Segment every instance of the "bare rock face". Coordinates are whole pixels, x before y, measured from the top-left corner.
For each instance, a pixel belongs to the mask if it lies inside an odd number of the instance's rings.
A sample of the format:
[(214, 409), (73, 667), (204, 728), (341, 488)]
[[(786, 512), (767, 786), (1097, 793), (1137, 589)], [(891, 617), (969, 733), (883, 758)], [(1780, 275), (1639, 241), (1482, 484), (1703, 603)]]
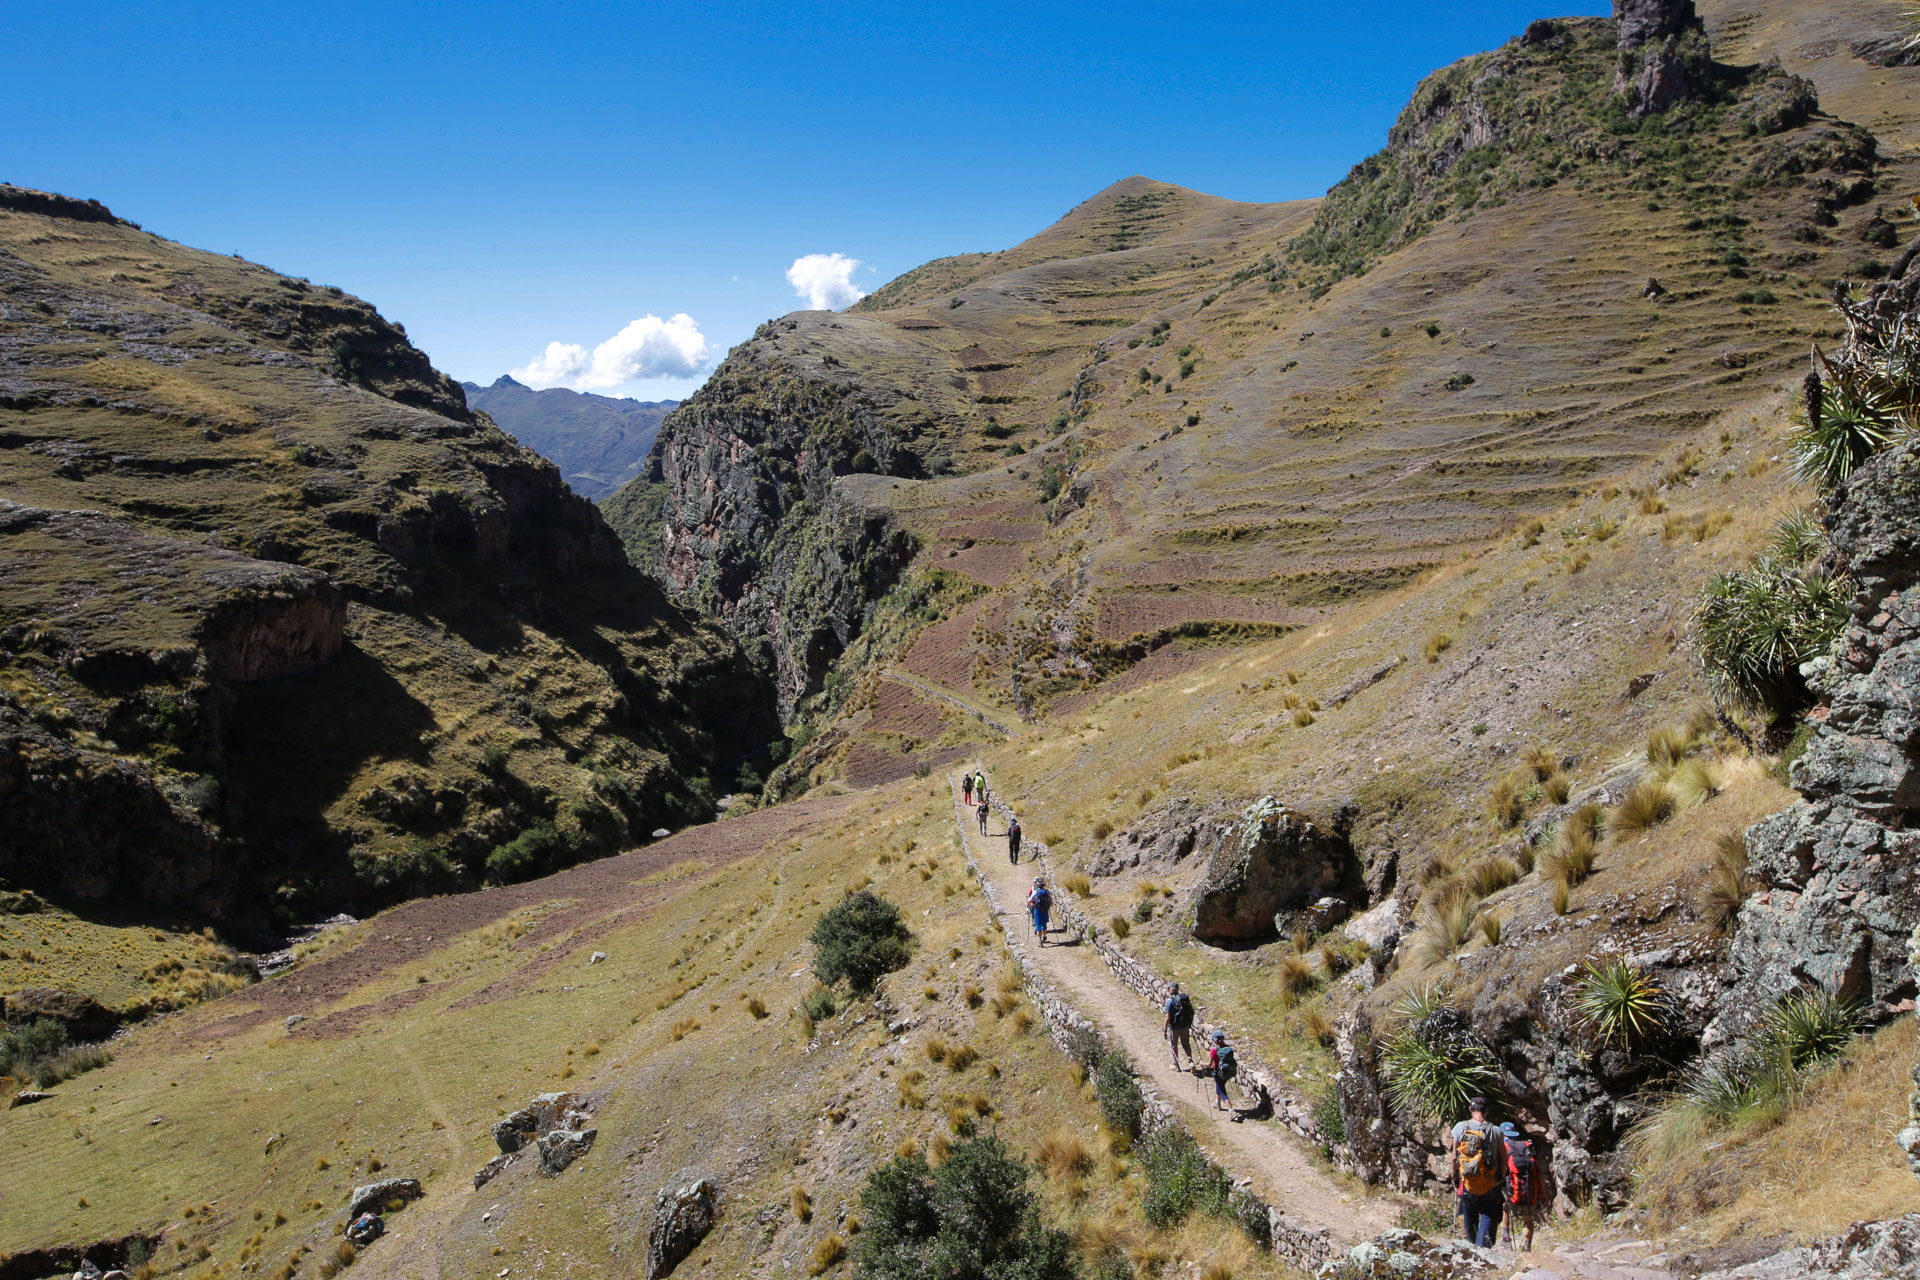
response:
[(712, 1230), (716, 1215), (717, 1187), (710, 1179), (694, 1174), (684, 1173), (658, 1192), (647, 1248), (647, 1275), (650, 1280), (657, 1280), (670, 1274)]
[(1701, 1275), (1700, 1280), (1874, 1280), (1920, 1274), (1920, 1212), (1885, 1221), (1856, 1223), (1841, 1235), (1730, 1269)]
[(1271, 937), (1277, 930), (1276, 917), (1283, 912), (1303, 910), (1322, 896), (1357, 893), (1359, 870), (1348, 836), (1352, 815), (1346, 811), (1333, 821), (1316, 819), (1269, 796), (1246, 808), (1237, 830), (1212, 853), (1205, 876), (1196, 892), (1194, 936), (1206, 942), (1239, 942)]
[(396, 1177), (384, 1179), (355, 1188), (349, 1200), (347, 1217), (350, 1221), (365, 1212), (382, 1212), (396, 1201), (411, 1201), (420, 1198), (424, 1193), (420, 1179), (408, 1177)]
[(556, 1175), (562, 1172), (573, 1162), (589, 1153), (597, 1137), (597, 1128), (569, 1129), (553, 1129), (541, 1135), (537, 1143), (543, 1168), (548, 1174)]
[(1628, 97), (1632, 114), (1641, 116), (1659, 112), (1695, 96), (1712, 65), (1706, 37), (1692, 0), (1615, 0), (1615, 16), (1618, 26), (1619, 56), (1614, 91)]

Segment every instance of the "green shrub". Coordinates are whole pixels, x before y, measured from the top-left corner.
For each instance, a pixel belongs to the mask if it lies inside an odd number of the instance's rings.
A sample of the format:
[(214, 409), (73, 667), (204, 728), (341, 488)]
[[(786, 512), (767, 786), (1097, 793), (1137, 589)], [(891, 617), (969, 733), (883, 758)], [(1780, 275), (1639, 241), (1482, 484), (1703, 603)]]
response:
[(1209, 1161), (1188, 1133), (1169, 1125), (1154, 1132), (1137, 1150), (1148, 1183), (1140, 1205), (1148, 1225), (1166, 1231), (1178, 1226), (1195, 1210), (1224, 1218), (1232, 1214), (1232, 1184), (1227, 1175)]
[(894, 904), (864, 889), (845, 898), (822, 915), (809, 936), (815, 948), (814, 971), (823, 983), (830, 985), (844, 977), (856, 992), (869, 991), (880, 977), (903, 967), (909, 962), (912, 937)]
[(110, 1052), (100, 1045), (71, 1045), (65, 1024), (50, 1018), (41, 1018), (0, 1033), (0, 1075), (7, 1075), (19, 1080), (32, 1080), (39, 1088), (46, 1089), (112, 1061)]
[(1042, 1223), (1037, 1197), (1026, 1187), (1031, 1171), (994, 1136), (967, 1138), (954, 1146), (946, 1162), (934, 1170), (920, 1154), (899, 1157), (870, 1174), (860, 1197), (862, 1226), (854, 1246), (855, 1273), (861, 1277), (972, 1280), (1075, 1280), (1070, 1236)]
[(837, 1003), (833, 992), (829, 987), (823, 985), (814, 987), (803, 999), (801, 1008), (808, 1018), (817, 1022), (832, 1017), (837, 1011)]
[(1315, 1124), (1328, 1146), (1346, 1141), (1346, 1128), (1344, 1114), (1341, 1108), (1336, 1078), (1330, 1076), (1323, 1083), (1315, 1099), (1312, 1114)]
[(1794, 993), (1780, 1000), (1765, 1017), (1759, 1038), (1764, 1051), (1775, 1060), (1784, 1071), (1796, 1074), (1840, 1054), (1860, 1028), (1858, 1005), (1822, 990)]
[(1094, 1077), (1097, 1098), (1102, 1117), (1113, 1130), (1135, 1137), (1139, 1132), (1144, 1102), (1130, 1063), (1123, 1053), (1109, 1051), (1099, 1060)]
[(548, 822), (539, 822), (523, 830), (511, 841), (495, 847), (488, 855), (485, 862), (487, 879), (494, 884), (516, 883), (539, 876), (574, 861), (575, 844)]

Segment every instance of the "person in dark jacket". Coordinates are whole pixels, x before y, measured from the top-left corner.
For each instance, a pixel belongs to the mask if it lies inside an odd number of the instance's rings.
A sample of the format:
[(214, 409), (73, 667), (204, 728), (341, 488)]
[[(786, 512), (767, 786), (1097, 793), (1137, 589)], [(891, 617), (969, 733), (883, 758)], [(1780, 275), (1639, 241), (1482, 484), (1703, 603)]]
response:
[(1017, 817), (1009, 817), (1007, 835), (1010, 862), (1014, 865), (1018, 864), (1022, 838), (1022, 830)]

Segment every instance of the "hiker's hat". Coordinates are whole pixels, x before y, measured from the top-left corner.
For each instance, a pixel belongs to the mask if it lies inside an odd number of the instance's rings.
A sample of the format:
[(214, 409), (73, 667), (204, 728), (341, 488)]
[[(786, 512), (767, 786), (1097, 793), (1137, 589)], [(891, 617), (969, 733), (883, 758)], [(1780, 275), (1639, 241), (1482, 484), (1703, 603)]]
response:
[(1499, 1126), (1504, 1137), (1511, 1139), (1518, 1139), (1519, 1135), (1519, 1131), (1516, 1125), (1512, 1121), (1502, 1122)]
[(1224, 1031), (1216, 1029), (1211, 1033), (1211, 1037), (1215, 1042), (1224, 1043), (1226, 1037)]
[(1468, 1104), (1470, 1112), (1478, 1111), (1479, 1112), (1485, 1112), (1488, 1108), (1487, 1100), (1483, 1097), (1478, 1096), (1470, 1098)]
[(1035, 877), (1033, 882), (1034, 886), (1038, 887), (1043, 885), (1043, 877)]
[(1177, 993), (1180, 989), (1180, 985), (1177, 981), (1170, 984), (1170, 990)]

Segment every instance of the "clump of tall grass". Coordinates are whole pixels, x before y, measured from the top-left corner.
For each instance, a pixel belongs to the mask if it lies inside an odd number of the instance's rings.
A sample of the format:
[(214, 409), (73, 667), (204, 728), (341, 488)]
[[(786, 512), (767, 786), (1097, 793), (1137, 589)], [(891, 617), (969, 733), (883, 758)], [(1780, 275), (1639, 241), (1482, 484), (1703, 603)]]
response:
[(1582, 806), (1563, 821), (1556, 835), (1554, 846), (1542, 867), (1543, 879), (1560, 884), (1568, 889), (1577, 886), (1591, 875), (1597, 858), (1598, 836), (1606, 821), (1606, 811), (1596, 804)]
[(1462, 887), (1439, 896), (1423, 908), (1421, 921), (1414, 940), (1414, 956), (1423, 965), (1439, 964), (1450, 958), (1464, 946), (1473, 930), (1479, 902), (1469, 891)]
[(1712, 841), (1713, 854), (1700, 902), (1701, 914), (1718, 930), (1724, 932), (1730, 929), (1746, 897), (1749, 856), (1744, 831), (1726, 830), (1716, 834)]
[(1642, 1163), (1659, 1164), (1698, 1147), (1713, 1133), (1740, 1126), (1768, 1125), (1778, 1120), (1792, 1101), (1829, 1062), (1841, 1055), (1862, 1027), (1858, 1006), (1821, 989), (1790, 993), (1772, 1006), (1749, 1036), (1696, 1066), (1681, 1089), (1632, 1132), (1630, 1140)]

